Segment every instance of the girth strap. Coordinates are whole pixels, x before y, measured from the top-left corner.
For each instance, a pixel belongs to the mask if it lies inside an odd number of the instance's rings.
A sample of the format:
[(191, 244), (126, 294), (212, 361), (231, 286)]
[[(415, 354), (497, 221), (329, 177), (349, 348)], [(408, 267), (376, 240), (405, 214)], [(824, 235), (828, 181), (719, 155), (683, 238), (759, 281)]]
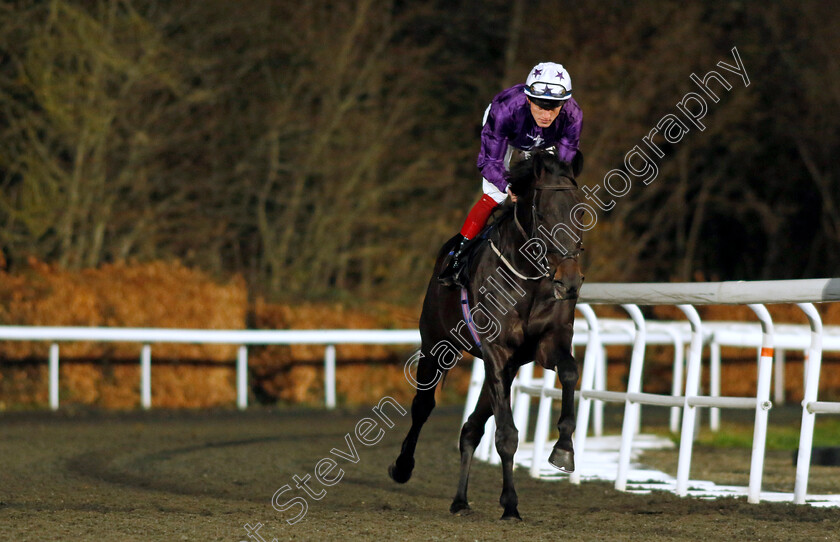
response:
[(461, 288), (461, 305), (463, 316), (472, 337), (478, 348), (481, 349), (481, 342), (473, 321), (469, 305), (468, 294), (466, 288)]

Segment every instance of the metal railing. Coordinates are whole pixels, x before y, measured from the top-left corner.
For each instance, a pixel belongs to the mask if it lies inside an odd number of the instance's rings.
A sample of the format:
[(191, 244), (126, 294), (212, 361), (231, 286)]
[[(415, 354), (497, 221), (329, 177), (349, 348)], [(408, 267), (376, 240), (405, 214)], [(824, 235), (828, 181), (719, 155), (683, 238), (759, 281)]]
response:
[[(632, 439), (638, 425), (640, 404), (672, 407), (672, 425), (676, 414), (682, 413), (682, 435), (678, 474), (678, 494), (686, 494), (697, 407), (755, 409), (755, 424), (749, 494), (750, 503), (759, 501), (767, 421), (774, 342), (789, 348), (804, 348), (808, 351), (799, 456), (794, 502), (804, 502), (812, 442), (814, 415), (818, 413), (840, 413), (840, 403), (817, 401), (821, 356), (824, 348), (840, 349), (840, 333), (827, 335), (811, 302), (840, 301), (840, 279), (814, 279), (793, 281), (770, 281), (682, 284), (588, 284), (583, 288), (579, 306), (587, 322), (576, 322), (575, 344), (587, 344), (581, 386), (577, 442), (579, 453), (585, 451), (585, 434), (593, 401), (596, 431), (600, 433), (599, 408), (604, 401), (617, 401), (626, 404), (617, 488), (623, 489)], [(129, 342), (141, 344), (140, 367), (141, 406), (146, 410), (152, 406), (151, 372), (153, 343), (222, 344), (238, 345), (236, 365), (237, 407), (247, 408), (248, 345), (324, 344), (324, 368), (325, 403), (328, 409), (336, 406), (335, 384), (336, 344), (419, 344), (421, 335), (415, 330), (212, 330), (137, 328), (50, 327), (0, 326), (0, 340), (50, 342), (49, 367), (50, 408), (59, 408), (59, 344), (66, 341)], [(710, 395), (699, 395), (699, 377), (703, 344), (754, 346), (760, 348), (757, 396), (745, 398), (719, 397), (719, 358), (712, 362), (712, 383)], [(645, 344), (663, 344), (674, 343), (674, 383), (671, 396), (641, 393)], [(742, 327), (701, 323), (692, 304), (749, 304), (760, 320), (761, 334)], [(603, 350), (605, 344), (633, 345), (628, 389), (623, 393), (603, 389), (605, 360)], [(801, 332), (778, 335), (762, 303), (796, 303), (806, 313), (811, 332), (806, 345)], [(540, 386), (524, 381), (517, 393), (541, 398), (538, 428), (546, 424), (552, 401), (562, 395), (546, 377)], [(646, 323), (636, 305), (675, 304), (686, 314), (689, 323)], [(598, 322), (588, 304), (621, 304), (631, 317), (632, 327), (620, 322)], [(475, 367), (467, 407), (476, 396), (484, 375)], [(690, 343), (685, 390), (681, 395), (683, 362), (681, 345)], [(517, 403), (528, 406), (524, 398)], [(516, 415), (522, 417), (520, 406)]]
[(50, 341), (49, 358), (49, 400), (51, 409), (56, 410), (59, 406), (59, 342), (126, 342), (142, 344), (140, 360), (141, 374), (140, 383), (141, 407), (148, 410), (152, 404), (151, 373), (152, 362), (151, 345), (156, 343), (217, 344), (237, 345), (236, 374), (237, 406), (241, 409), (247, 408), (248, 394), (248, 345), (289, 345), (312, 344), (325, 346), (324, 366), (325, 406), (330, 409), (336, 407), (336, 353), (335, 346), (341, 344), (418, 344), (421, 336), (417, 330), (215, 330), (140, 328), (54, 327), (0, 326), (0, 340), (31, 341)]
[[(707, 283), (697, 284), (591, 284), (582, 289), (578, 307), (587, 322), (586, 351), (580, 385), (575, 452), (584, 458), (591, 403), (616, 402), (624, 404), (624, 415), (615, 488), (625, 490), (634, 435), (638, 432), (640, 405), (668, 407), (682, 413), (681, 435), (675, 492), (683, 497), (687, 494), (697, 408), (749, 408), (755, 413), (748, 500), (753, 503), (760, 501), (770, 396), (771, 371), (777, 339), (787, 348), (806, 348), (807, 358), (799, 454), (793, 502), (805, 503), (813, 437), (814, 415), (818, 413), (840, 413), (840, 403), (817, 401), (817, 395), (822, 351), (829, 341), (832, 350), (840, 350), (840, 337), (836, 332), (827, 337), (818, 314), (811, 302), (840, 301), (840, 279), (811, 279), (807, 280)], [(676, 305), (686, 316), (691, 331), (685, 337), (690, 343), (684, 393), (676, 362), (672, 395), (642, 393), (642, 383), (645, 346), (649, 344), (648, 326), (637, 305)], [(604, 371), (602, 327), (589, 304), (621, 305), (630, 315), (634, 329), (627, 390), (622, 392), (596, 389), (596, 371)], [(712, 381), (709, 395), (701, 395), (699, 388), (703, 344), (758, 347), (758, 380), (755, 397), (719, 397), (720, 357), (712, 360)], [(539, 397), (540, 406), (535, 430), (532, 475), (538, 475), (547, 442), (551, 401), (563, 396), (554, 386), (555, 378), (551, 373), (537, 386), (525, 372), (519, 377), (513, 398), (516, 420), (527, 419), (521, 410), (531, 408), (524, 396)], [(746, 304), (754, 311), (760, 323), (760, 331), (754, 326), (702, 323), (693, 305)], [(783, 334), (778, 333), (763, 303), (796, 303), (808, 319), (808, 326), (786, 326)], [(491, 426), (487, 444), (477, 450), (477, 457), (489, 459), (493, 431)], [(673, 323), (672, 331), (685, 334), (686, 324)], [(481, 386), (475, 371), (472, 386)], [(572, 473), (570, 480), (579, 483), (579, 474)], [(576, 332), (576, 343), (582, 339)], [(469, 402), (465, 410), (473, 410)]]

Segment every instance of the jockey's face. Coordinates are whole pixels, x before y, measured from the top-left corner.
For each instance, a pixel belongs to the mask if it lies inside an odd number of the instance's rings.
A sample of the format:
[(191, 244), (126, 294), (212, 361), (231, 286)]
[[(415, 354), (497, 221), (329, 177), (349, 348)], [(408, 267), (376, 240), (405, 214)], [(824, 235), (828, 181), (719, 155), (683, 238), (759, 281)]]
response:
[(530, 111), (537, 125), (542, 128), (547, 128), (553, 123), (561, 111), (563, 102), (556, 102), (557, 106), (553, 109), (544, 109), (529, 99)]

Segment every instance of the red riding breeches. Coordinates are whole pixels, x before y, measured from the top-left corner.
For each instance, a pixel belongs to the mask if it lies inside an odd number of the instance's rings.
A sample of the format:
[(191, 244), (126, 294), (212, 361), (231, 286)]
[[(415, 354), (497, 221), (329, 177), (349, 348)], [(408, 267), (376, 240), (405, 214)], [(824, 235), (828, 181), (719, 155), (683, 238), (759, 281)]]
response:
[(485, 225), (490, 214), (499, 204), (486, 193), (471, 209), (460, 231), (461, 234), (468, 239), (474, 238), (481, 230)]

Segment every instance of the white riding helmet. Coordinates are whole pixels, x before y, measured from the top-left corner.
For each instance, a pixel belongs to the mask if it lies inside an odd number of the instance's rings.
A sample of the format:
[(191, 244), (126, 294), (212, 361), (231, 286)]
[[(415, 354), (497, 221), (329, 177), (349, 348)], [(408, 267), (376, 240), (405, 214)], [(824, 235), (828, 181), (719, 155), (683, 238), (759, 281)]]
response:
[(570, 76), (567, 70), (560, 64), (549, 62), (544, 62), (536, 65), (530, 72), (525, 83), (524, 93), (530, 97), (545, 100), (558, 100), (565, 101), (572, 97), (572, 85)]

